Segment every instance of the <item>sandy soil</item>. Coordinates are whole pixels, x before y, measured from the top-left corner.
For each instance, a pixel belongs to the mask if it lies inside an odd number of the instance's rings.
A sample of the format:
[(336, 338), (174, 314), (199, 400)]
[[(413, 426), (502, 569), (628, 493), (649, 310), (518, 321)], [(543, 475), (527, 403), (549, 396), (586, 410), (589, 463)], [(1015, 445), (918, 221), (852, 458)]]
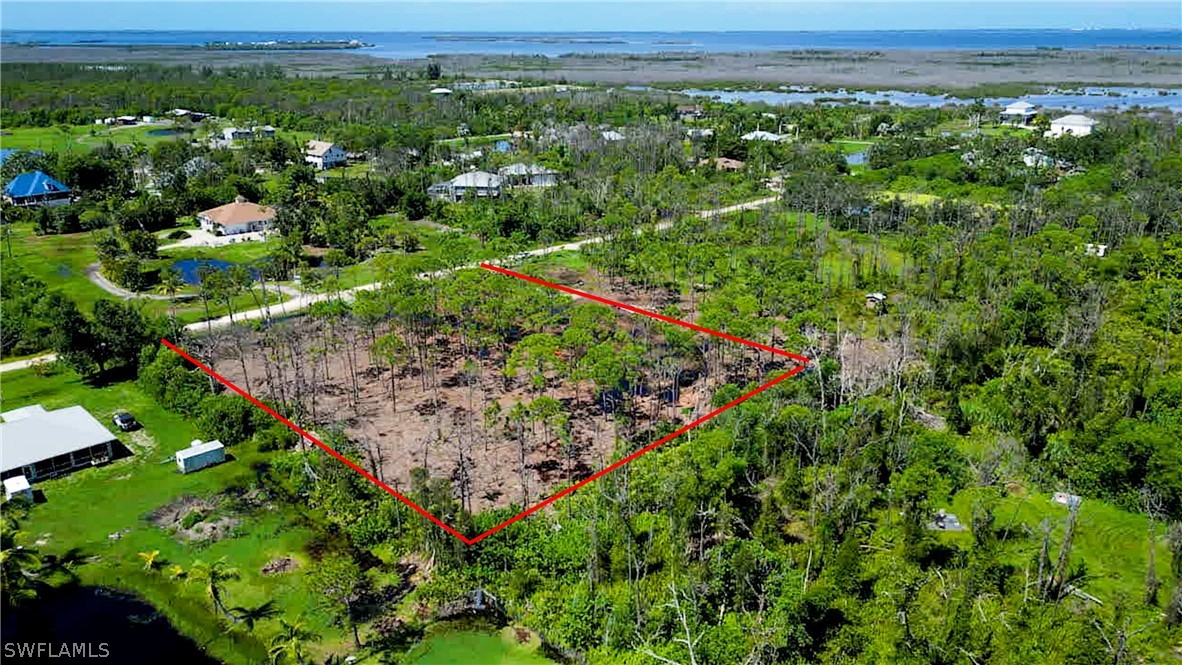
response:
[[(432, 477), (450, 479), (454, 493), (470, 511), (512, 505), (528, 505), (552, 493), (553, 487), (583, 478), (605, 466), (615, 451), (645, 439), (643, 433), (658, 422), (684, 423), (709, 411), (711, 391), (725, 380), (742, 383), (756, 378), (761, 360), (770, 361), (771, 355), (729, 344), (726, 370), (702, 379), (701, 367), (692, 361), (658, 362), (661, 369), (643, 377), (627, 415), (619, 409), (622, 395), (596, 400), (591, 381), (576, 383), (549, 376), (543, 386), (531, 385), (532, 375), (524, 372), (512, 379), (505, 378), (506, 354), (500, 348), (464, 349), (458, 337), (438, 335), (428, 340), (429, 357), (404, 364), (397, 369), (392, 396), (390, 368), (384, 361), (369, 358), (368, 334), (361, 330), (353, 350), (354, 330), (338, 330), (335, 337), (306, 316), (287, 323), (287, 332), (267, 334), (239, 331), (239, 342), (223, 335), (214, 354), (214, 370), (256, 395), (279, 401), (300, 401), (305, 412), (295, 420), (323, 432), (335, 424), (362, 447), (364, 467), (387, 484), (400, 490), (409, 489), (412, 468), (426, 468)], [(509, 415), (518, 404), (527, 405), (543, 396), (559, 401), (564, 415), (549, 423), (513, 420)], [(618, 325), (646, 350), (661, 342), (656, 328), (640, 316), (621, 314)], [(632, 290), (630, 302), (657, 310), (669, 299)], [(281, 372), (267, 358), (294, 356), (303, 368), (300, 377), (289, 368)], [(581, 286), (606, 295), (618, 295), (596, 278)], [(358, 384), (354, 393), (350, 362), (357, 368)]]

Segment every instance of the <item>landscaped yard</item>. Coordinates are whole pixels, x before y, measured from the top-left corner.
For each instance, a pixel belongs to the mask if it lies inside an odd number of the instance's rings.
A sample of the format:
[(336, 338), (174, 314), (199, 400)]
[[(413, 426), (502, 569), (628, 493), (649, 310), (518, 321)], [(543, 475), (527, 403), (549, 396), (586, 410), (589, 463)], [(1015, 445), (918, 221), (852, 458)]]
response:
[[(60, 291), (76, 302), (85, 313), (89, 313), (99, 299), (119, 299), (90, 281), (86, 269), (98, 261), (90, 233), (82, 233), (38, 236), (34, 234), (32, 224), (10, 225), (11, 239), (11, 258), (5, 245), (3, 259), (16, 261), (22, 268), (48, 285), (51, 289)], [(243, 262), (266, 254), (269, 243), (242, 243), (219, 248), (189, 248), (164, 252), (161, 256), (172, 258), (216, 258), (233, 262)], [(178, 321), (183, 324), (199, 321), (205, 319), (205, 308), (198, 298), (177, 303), (176, 313)], [(146, 315), (163, 317), (169, 315), (169, 303), (165, 300), (144, 300), (137, 301)], [(257, 308), (256, 297), (244, 292), (231, 301), (235, 311)], [(210, 314), (215, 317), (225, 315), (230, 310), (223, 304), (210, 302)], [(272, 291), (268, 298), (273, 302), (278, 302), (278, 297)], [(196, 289), (191, 287), (182, 292), (195, 293)]]
[[(298, 574), (263, 575), (261, 569), (268, 562), (289, 556), (304, 564), (303, 548), (312, 531), (301, 525), (294, 508), (281, 504), (269, 505), (233, 527), (232, 536), (219, 540), (188, 542), (149, 522), (150, 514), (185, 497), (208, 500), (233, 487), (248, 489), (256, 482), (252, 465), (265, 457), (247, 445), (231, 448), (229, 462), (184, 476), (177, 471), (173, 454), (199, 436), (193, 425), (181, 416), (163, 409), (131, 382), (92, 387), (67, 369), (43, 378), (29, 369), (4, 374), (2, 403), (5, 410), (38, 403), (49, 409), (79, 404), (111, 429), (110, 416), (118, 410), (128, 410), (142, 423), (143, 429), (117, 435), (132, 454), (103, 467), (79, 471), (63, 478), (36, 484), (36, 489), (44, 493), (45, 502), (35, 506), (21, 524), (32, 545), (43, 553), (60, 554), (77, 547), (92, 560), (74, 569), (83, 583), (134, 591), (169, 617), (170, 622), (218, 657), (231, 663), (256, 663), (266, 659), (265, 641), (274, 627), (260, 625), (257, 636), (245, 630), (226, 631), (215, 620), (208, 597), (202, 585), (171, 578), (172, 565), (187, 570), (197, 561), (213, 562), (223, 557), (242, 574), (240, 580), (227, 583), (224, 593), (229, 606), (254, 607), (273, 598), (288, 619), (298, 618), (309, 628), (331, 637), (316, 650), (342, 643), (346, 636), (314, 610), (317, 599), (304, 586)], [(159, 550), (156, 570), (145, 570), (139, 553)]]
[(538, 646), (536, 638), (524, 644), (518, 643), (512, 628), (506, 628), (498, 634), (468, 630), (451, 630), (441, 626), (439, 631), (431, 633), (418, 645), (408, 653), (406, 662), (411, 665), (546, 665), (554, 662), (537, 654)]

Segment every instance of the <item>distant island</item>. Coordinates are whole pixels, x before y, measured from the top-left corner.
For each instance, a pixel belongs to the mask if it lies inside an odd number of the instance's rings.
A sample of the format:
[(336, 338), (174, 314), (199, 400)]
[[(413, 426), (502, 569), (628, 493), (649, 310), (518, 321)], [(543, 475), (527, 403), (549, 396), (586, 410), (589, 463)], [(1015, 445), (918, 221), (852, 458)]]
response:
[(557, 44), (628, 44), (627, 40), (617, 38), (571, 37), (545, 36), (534, 37), (518, 36), (476, 36), (454, 35), (437, 35), (429, 38), (436, 41), (449, 42), (515, 42)]
[(219, 41), (204, 43), (204, 48), (212, 50), (240, 51), (245, 50), (341, 50), (367, 48), (374, 45), (355, 39), (350, 40), (326, 40), (282, 41), (242, 42)]

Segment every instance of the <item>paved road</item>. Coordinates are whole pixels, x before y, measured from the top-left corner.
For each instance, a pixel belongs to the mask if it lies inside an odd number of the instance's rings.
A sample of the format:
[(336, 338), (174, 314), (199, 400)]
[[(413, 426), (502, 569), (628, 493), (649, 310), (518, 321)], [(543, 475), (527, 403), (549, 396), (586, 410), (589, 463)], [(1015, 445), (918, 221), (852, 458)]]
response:
[(37, 364), (52, 362), (56, 359), (56, 354), (52, 353), (47, 353), (41, 355), (21, 360), (7, 362), (0, 365), (0, 373), (27, 368)]
[[(278, 287), (282, 292), (294, 296), (289, 300), (259, 309), (249, 310), (185, 326), (186, 330), (199, 333), (229, 326), (236, 322), (286, 316), (300, 312), (319, 302), (323, 302), (336, 298), (336, 293), (309, 294), (296, 291), (288, 287)], [(586, 245), (603, 242), (606, 236), (599, 236), (574, 242), (531, 250), (490, 262), (514, 261), (566, 251), (575, 251)], [(697, 217), (704, 219), (734, 212), (759, 208), (777, 201), (778, 197), (774, 196), (724, 207), (697, 212)], [(35, 362), (53, 360), (53, 353), (0, 365), (0, 373), (27, 367)], [(374, 291), (381, 285), (375, 282), (340, 291), (342, 299), (351, 300), (356, 293), (363, 291)], [(459, 270), (480, 267), (478, 262), (450, 269), (421, 274), (417, 277), (425, 279), (437, 278)], [(662, 231), (673, 226), (672, 220), (656, 224), (651, 230)], [(637, 230), (640, 234), (646, 230)]]
[(140, 298), (151, 300), (171, 300), (171, 296), (160, 294), (151, 294), (134, 292), (126, 289), (115, 284), (102, 275), (100, 269), (100, 264), (92, 264), (86, 268), (87, 275), (91, 282), (108, 293), (123, 299)]

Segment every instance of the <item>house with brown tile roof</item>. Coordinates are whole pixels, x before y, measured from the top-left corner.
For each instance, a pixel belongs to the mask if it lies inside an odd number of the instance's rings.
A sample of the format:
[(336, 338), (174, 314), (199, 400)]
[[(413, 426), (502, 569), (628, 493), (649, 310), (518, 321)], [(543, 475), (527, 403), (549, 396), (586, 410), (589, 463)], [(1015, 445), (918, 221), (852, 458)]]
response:
[(262, 206), (248, 201), (243, 196), (237, 196), (234, 202), (197, 213), (202, 230), (221, 235), (232, 235), (250, 232), (265, 231), (269, 229), (276, 215), (275, 209), (268, 206)]

